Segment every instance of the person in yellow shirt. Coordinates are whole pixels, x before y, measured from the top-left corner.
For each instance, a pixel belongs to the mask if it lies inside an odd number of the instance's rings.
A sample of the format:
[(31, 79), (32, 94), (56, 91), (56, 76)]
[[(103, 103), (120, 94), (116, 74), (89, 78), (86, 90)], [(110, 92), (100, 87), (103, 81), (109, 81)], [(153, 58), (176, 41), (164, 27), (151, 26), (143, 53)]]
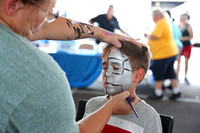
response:
[(153, 99), (162, 99), (163, 95), (162, 85), (163, 85), (165, 79), (169, 79), (171, 80), (172, 88), (172, 95), (169, 99), (175, 99), (181, 96), (180, 89), (178, 88), (178, 84), (175, 71), (173, 66), (176, 59), (176, 57), (178, 53), (178, 48), (173, 38), (173, 33), (171, 28), (169, 24), (165, 18), (163, 13), (162, 10), (157, 8), (152, 11), (153, 22), (154, 21), (156, 25), (154, 29), (150, 35), (146, 34), (144, 36), (149, 38), (148, 44), (149, 44), (152, 55), (152, 63), (150, 69), (152, 70), (155, 82), (154, 86), (155, 90), (153, 95), (148, 97), (148, 98)]

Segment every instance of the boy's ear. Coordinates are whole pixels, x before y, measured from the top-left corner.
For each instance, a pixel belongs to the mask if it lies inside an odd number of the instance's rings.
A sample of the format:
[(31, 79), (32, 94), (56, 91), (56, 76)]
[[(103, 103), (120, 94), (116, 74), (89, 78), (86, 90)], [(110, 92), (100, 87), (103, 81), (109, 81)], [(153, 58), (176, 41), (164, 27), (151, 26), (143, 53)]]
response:
[(141, 68), (132, 73), (135, 74), (135, 79), (134, 77), (133, 81), (138, 83), (143, 79), (144, 75), (144, 70), (145, 69)]
[(16, 12), (20, 5), (21, 3), (22, 5), (21, 0), (7, 0), (5, 4), (5, 8), (6, 12), (9, 16), (13, 16), (15, 12)]

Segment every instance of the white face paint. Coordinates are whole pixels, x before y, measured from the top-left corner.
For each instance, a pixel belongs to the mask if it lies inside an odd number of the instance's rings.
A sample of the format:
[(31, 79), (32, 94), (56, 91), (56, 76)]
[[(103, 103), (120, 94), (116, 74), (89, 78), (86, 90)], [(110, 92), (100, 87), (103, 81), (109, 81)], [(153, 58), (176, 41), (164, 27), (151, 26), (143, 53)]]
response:
[(129, 89), (131, 87), (132, 83), (132, 71), (130, 63), (128, 57), (122, 53), (116, 48), (113, 48), (108, 55), (108, 61), (107, 59), (108, 67), (105, 73), (106, 81), (108, 83), (106, 89), (106, 93), (111, 95), (119, 93)]

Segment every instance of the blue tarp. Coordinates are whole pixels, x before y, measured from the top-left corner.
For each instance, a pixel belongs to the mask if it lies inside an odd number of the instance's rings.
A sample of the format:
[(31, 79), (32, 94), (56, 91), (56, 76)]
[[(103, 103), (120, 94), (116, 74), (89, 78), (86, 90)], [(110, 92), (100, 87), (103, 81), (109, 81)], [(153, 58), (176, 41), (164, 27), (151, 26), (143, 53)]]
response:
[(50, 54), (54, 59), (60, 66), (65, 72), (71, 87), (85, 87), (89, 85), (93, 82), (95, 81), (102, 71), (102, 64), (101, 66), (102, 60), (99, 55), (85, 55), (69, 54), (65, 52), (57, 52), (59, 53), (54, 53)]

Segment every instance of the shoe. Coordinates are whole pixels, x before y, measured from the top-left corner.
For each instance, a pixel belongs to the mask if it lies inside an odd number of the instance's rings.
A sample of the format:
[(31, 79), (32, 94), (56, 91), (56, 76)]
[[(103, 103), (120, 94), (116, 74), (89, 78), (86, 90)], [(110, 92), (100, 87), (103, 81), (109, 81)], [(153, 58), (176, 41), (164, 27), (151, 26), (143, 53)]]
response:
[(190, 85), (190, 83), (186, 77), (185, 80), (185, 81), (187, 85)]
[(157, 96), (154, 92), (153, 94), (147, 97), (148, 99), (155, 100), (159, 100), (163, 98), (163, 93), (161, 96)]
[(181, 97), (181, 93), (180, 92), (176, 94), (172, 94), (172, 96), (170, 96), (171, 101), (172, 100), (176, 100), (176, 99)]

